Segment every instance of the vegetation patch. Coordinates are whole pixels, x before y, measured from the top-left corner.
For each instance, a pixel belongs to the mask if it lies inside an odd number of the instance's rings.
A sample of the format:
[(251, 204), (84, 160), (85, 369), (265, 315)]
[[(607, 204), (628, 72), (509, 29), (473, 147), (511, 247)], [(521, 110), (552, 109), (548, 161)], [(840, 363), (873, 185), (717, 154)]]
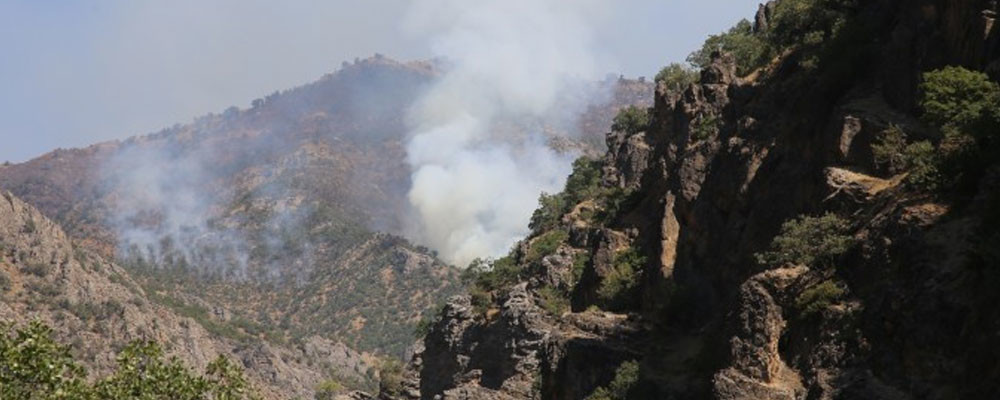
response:
[(52, 329), (35, 320), (22, 328), (15, 329), (11, 324), (4, 325), (0, 340), (0, 365), (8, 366), (0, 369), (0, 399), (54, 399), (77, 400), (102, 399), (128, 399), (247, 400), (259, 398), (244, 376), (243, 369), (221, 356), (208, 365), (203, 375), (192, 374), (189, 368), (176, 359), (165, 359), (162, 348), (154, 342), (134, 342), (124, 347), (117, 356), (117, 368), (113, 374), (96, 381), (92, 384), (88, 383), (87, 372), (72, 356), (71, 348), (55, 341), (52, 337)]
[(659, 71), (655, 77), (654, 81), (665, 86), (668, 91), (677, 92), (683, 91), (689, 86), (697, 82), (699, 78), (699, 72), (679, 63), (671, 63)]
[(833, 281), (828, 280), (804, 290), (797, 298), (795, 302), (795, 306), (799, 316), (805, 318), (818, 313), (826, 309), (836, 301), (843, 297), (846, 291)]
[(538, 290), (537, 293), (539, 300), (539, 305), (548, 312), (553, 315), (560, 316), (570, 309), (570, 302), (567, 294), (553, 287), (546, 286)]
[(848, 221), (831, 212), (819, 217), (803, 216), (787, 221), (782, 225), (780, 234), (773, 239), (769, 250), (755, 255), (757, 262), (762, 265), (773, 266), (778, 266), (789, 263), (813, 266), (827, 266), (836, 257), (846, 252), (854, 243), (853, 237), (848, 234), (849, 228)]
[(539, 261), (546, 256), (554, 254), (560, 245), (566, 242), (568, 235), (565, 231), (559, 230), (554, 230), (545, 233), (539, 236), (532, 241), (525, 259), (525, 263), (531, 263)]
[(647, 130), (649, 126), (651, 117), (647, 109), (634, 106), (629, 106), (624, 108), (614, 117), (611, 127), (613, 131), (622, 132), (631, 135)]
[(633, 289), (637, 286), (641, 271), (646, 260), (636, 249), (630, 247), (617, 253), (614, 258), (612, 270), (608, 274), (602, 281), (597, 291), (598, 296), (606, 303), (610, 303), (618, 301), (624, 295)]
[(590, 394), (585, 400), (623, 400), (628, 399), (629, 392), (639, 380), (639, 363), (636, 361), (626, 361), (617, 368), (613, 380), (609, 383), (607, 387), (599, 387)]

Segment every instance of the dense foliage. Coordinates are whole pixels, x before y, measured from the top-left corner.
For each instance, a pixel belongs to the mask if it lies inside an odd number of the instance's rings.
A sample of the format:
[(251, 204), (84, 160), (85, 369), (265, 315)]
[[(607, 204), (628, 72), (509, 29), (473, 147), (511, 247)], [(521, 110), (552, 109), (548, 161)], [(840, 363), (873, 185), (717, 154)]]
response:
[(839, 299), (844, 295), (846, 291), (834, 282), (828, 280), (804, 290), (796, 299), (795, 305), (798, 312), (799, 317), (805, 318), (815, 314), (829, 307), (835, 301)]
[(690, 64), (699, 68), (706, 68), (711, 62), (712, 53), (721, 52), (732, 54), (736, 61), (738, 75), (743, 76), (766, 64), (768, 60), (769, 51), (767, 46), (758, 35), (754, 33), (752, 24), (744, 19), (725, 32), (709, 36), (700, 49), (690, 54), (687, 59)]
[(648, 128), (650, 121), (650, 115), (647, 109), (634, 106), (629, 106), (619, 111), (612, 121), (612, 130), (620, 132), (624, 132), (630, 135), (644, 131)]
[(639, 277), (646, 260), (636, 249), (632, 247), (619, 251), (615, 256), (612, 264), (613, 268), (602, 281), (597, 293), (604, 302), (608, 305), (613, 305), (617, 302), (626, 294), (638, 285)]
[(636, 383), (639, 377), (639, 363), (636, 361), (626, 361), (619, 366), (616, 371), (613, 380), (609, 383), (607, 387), (599, 387), (586, 398), (586, 400), (624, 400), (628, 398), (628, 393)]
[(846, 252), (855, 241), (848, 233), (849, 226), (846, 220), (832, 213), (828, 213), (819, 217), (803, 216), (787, 221), (782, 225), (780, 234), (774, 238), (768, 251), (756, 254), (757, 261), (761, 264), (775, 266), (789, 263), (813, 266), (825, 266), (832, 262), (833, 258)]
[(102, 399), (181, 400), (236, 400), (257, 398), (240, 368), (221, 356), (207, 366), (204, 376), (194, 374), (176, 358), (165, 359), (162, 348), (154, 342), (132, 342), (118, 354), (116, 372), (89, 385), (86, 380), (87, 372), (72, 357), (70, 347), (60, 344), (53, 339), (51, 329), (36, 320), (20, 329), (8, 324), (4, 327), (5, 333), (0, 336), (0, 398), (16, 400), (27, 399), (93, 400)]
[(676, 92), (682, 91), (688, 86), (696, 82), (699, 77), (698, 71), (692, 69), (680, 63), (671, 63), (660, 70), (655, 77), (655, 82), (663, 84), (668, 90)]

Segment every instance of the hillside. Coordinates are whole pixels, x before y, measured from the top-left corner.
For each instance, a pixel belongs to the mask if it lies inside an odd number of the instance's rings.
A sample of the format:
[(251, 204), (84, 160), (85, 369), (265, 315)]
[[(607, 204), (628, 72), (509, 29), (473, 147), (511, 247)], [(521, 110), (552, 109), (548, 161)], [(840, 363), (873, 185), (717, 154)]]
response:
[[(24, 163), (0, 166), (0, 185), (63, 227), (79, 251), (110, 261), (150, 306), (193, 320), (207, 339), (242, 348), (262, 343), (279, 348), (305, 349), (316, 340), (347, 345), (343, 352), (361, 360), (364, 369), (376, 358), (399, 358), (411, 354), (415, 328), (425, 315), (460, 290), (459, 271), (436, 258), (435, 252), (401, 238), (410, 176), (404, 148), (406, 111), (421, 91), (439, 75), (433, 62), (400, 63), (379, 55), (350, 63), (315, 82), (254, 100), (248, 109), (233, 108), (152, 134), (78, 149), (59, 149)], [(502, 121), (497, 128), (515, 131), (541, 125), (551, 136), (550, 146), (566, 152), (598, 154), (603, 150), (603, 133), (618, 109), (628, 105), (651, 106), (652, 82), (618, 78), (592, 84), (608, 94), (608, 102), (590, 105), (573, 128), (554, 121)], [(298, 394), (311, 390), (319, 379), (336, 381), (351, 388), (371, 388), (373, 374), (345, 375), (313, 365), (300, 372), (286, 371)], [(266, 356), (258, 363), (245, 363), (251, 377), (272, 374)], [(77, 325), (49, 320), (61, 333)], [(295, 356), (308, 364), (313, 359)]]
[(54, 328), (57, 339), (71, 346), (74, 358), (84, 364), (91, 373), (91, 380), (107, 376), (115, 366), (115, 354), (134, 340), (152, 340), (165, 347), (168, 355), (177, 356), (193, 369), (202, 370), (218, 355), (229, 357), (245, 368), (252, 385), (267, 398), (283, 399), (296, 397), (309, 398), (320, 383), (332, 379), (368, 382), (377, 374), (369, 359), (343, 345), (318, 336), (310, 336), (297, 343), (284, 343), (225, 333), (238, 331), (241, 322), (226, 315), (207, 323), (210, 314), (220, 314), (224, 311), (196, 302), (165, 307), (159, 300), (160, 293), (145, 290), (125, 269), (72, 242), (60, 228), (36, 210), (7, 192), (0, 197), (0, 318), (6, 323), (25, 324), (30, 321), (38, 320)]
[(385, 399), (929, 399), (980, 399), (1000, 396), (997, 326), (997, 216), (1000, 95), (995, 1), (849, 1), (778, 0), (762, 6), (755, 19), (714, 37), (691, 59), (702, 67), (694, 83), (661, 80), (653, 108), (620, 114), (603, 158), (578, 161), (563, 193), (546, 198), (532, 220), (532, 232), (508, 256), (475, 265), (464, 278), (474, 283), (468, 294), (452, 298), (439, 313), (409, 365), (393, 376), (383, 375), (379, 397)]

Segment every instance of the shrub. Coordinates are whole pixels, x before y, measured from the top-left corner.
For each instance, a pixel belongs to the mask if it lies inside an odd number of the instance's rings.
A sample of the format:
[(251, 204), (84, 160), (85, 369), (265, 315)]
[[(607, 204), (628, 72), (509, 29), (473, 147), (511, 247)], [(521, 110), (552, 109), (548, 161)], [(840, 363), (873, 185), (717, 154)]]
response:
[(926, 191), (935, 191), (941, 186), (943, 178), (940, 173), (939, 168), (940, 161), (937, 152), (932, 144), (926, 141), (920, 141), (907, 146), (904, 151), (904, 159), (907, 165), (909, 172), (907, 179), (907, 183)]
[(52, 268), (50, 264), (44, 263), (31, 263), (24, 266), (24, 272), (38, 277), (43, 278), (49, 274)]
[(692, 135), (695, 140), (706, 140), (718, 132), (720, 119), (716, 116), (711, 114), (701, 114), (694, 123)]
[(69, 347), (53, 341), (51, 329), (37, 321), (33, 321), (23, 328), (14, 330), (11, 324), (3, 325), (0, 335), (0, 370), (0, 399), (87, 399), (86, 371), (72, 359)]
[(467, 283), (471, 283), (476, 287), (487, 292), (499, 289), (519, 281), (522, 273), (522, 268), (514, 260), (512, 256), (508, 256), (493, 260), (489, 260), (477, 259), (473, 261), (463, 274), (462, 280)]
[(733, 55), (736, 62), (738, 75), (744, 76), (767, 63), (769, 57), (766, 44), (753, 32), (753, 25), (745, 18), (727, 31), (716, 35), (712, 35), (705, 41), (700, 49), (690, 54), (686, 60), (691, 64), (699, 68), (704, 68), (710, 65), (713, 52), (725, 52)]
[(904, 132), (897, 125), (890, 125), (890, 127), (880, 133), (872, 145), (872, 151), (874, 160), (877, 166), (884, 169), (893, 174), (895, 174), (905, 171), (907, 164), (904, 156), (904, 152), (906, 145), (906, 137)]
[(849, 225), (847, 221), (831, 212), (819, 217), (801, 216), (795, 219), (787, 221), (782, 225), (780, 234), (773, 239), (769, 251), (755, 254), (758, 264), (773, 266), (790, 263), (815, 266), (831, 262), (833, 258), (842, 254), (848, 250), (853, 243), (853, 239), (848, 233)]
[(10, 291), (12, 288), (13, 283), (9, 275), (6, 271), (0, 270), (0, 293)]
[(925, 73), (920, 88), (922, 93), (921, 104), (924, 112), (923, 119), (934, 126), (941, 127), (951, 126), (977, 136), (993, 135), (996, 131), (984, 128), (996, 122), (1000, 103), (1000, 86), (990, 80), (987, 75), (960, 67), (949, 66), (941, 69)]
[(699, 78), (698, 72), (678, 63), (671, 63), (660, 70), (653, 80), (658, 83), (663, 83), (667, 90), (675, 92), (683, 91), (692, 84), (697, 82)]
[(400, 361), (388, 359), (382, 362), (379, 369), (380, 385), (380, 392), (393, 396), (397, 396), (403, 394), (403, 375), (404, 367)]
[(557, 225), (561, 217), (566, 213), (568, 206), (565, 195), (558, 194), (552, 195), (542, 192), (539, 198), (539, 208), (534, 211), (529, 224), (529, 228), (533, 230), (551, 229)]
[(335, 400), (336, 396), (346, 390), (345, 386), (334, 380), (324, 380), (317, 385), (315, 389), (314, 400)]
[(845, 24), (848, 18), (859, 5), (859, 0), (783, 0), (776, 3), (774, 12), (769, 23), (769, 29), (766, 33), (766, 41), (775, 48), (784, 48), (797, 45), (817, 45), (828, 41), (838, 34)]
[(612, 302), (617, 300), (624, 294), (633, 289), (638, 284), (639, 274), (646, 260), (638, 251), (631, 247), (617, 253), (614, 258), (613, 263), (613, 268), (602, 281), (597, 292), (599, 297), (606, 302)]
[(557, 226), (561, 217), (570, 211), (572, 207), (584, 200), (600, 197), (605, 189), (601, 186), (602, 170), (601, 172), (602, 163), (598, 160), (592, 160), (585, 157), (581, 157), (573, 162), (573, 171), (567, 179), (566, 185), (561, 193), (549, 195), (544, 193), (540, 196), (538, 209), (533, 213), (528, 227), (535, 231), (551, 229)]
[(828, 280), (805, 290), (796, 298), (795, 306), (798, 311), (798, 315), (803, 318), (810, 316), (828, 308), (832, 303), (838, 300), (845, 294), (845, 290), (832, 281)]
[(245, 377), (243, 369), (229, 360), (226, 356), (219, 355), (214, 361), (207, 365), (205, 374), (212, 399), (221, 400), (259, 399), (254, 393), (250, 384)]
[(539, 300), (540, 306), (552, 315), (559, 316), (570, 309), (570, 303), (566, 294), (555, 288), (546, 286), (538, 290), (537, 293)]
[(571, 272), (572, 277), (573, 281), (571, 286), (575, 286), (575, 284), (579, 282), (585, 270), (586, 266), (590, 261), (591, 258), (589, 252), (583, 251), (585, 252), (580, 252), (574, 255), (573, 260), (573, 264)]
[(628, 361), (623, 363), (617, 368), (613, 379), (606, 388), (602, 387), (597, 388), (593, 393), (586, 398), (586, 400), (624, 400), (628, 398), (628, 393), (637, 382), (639, 377), (639, 365), (637, 361)]
[(568, 235), (565, 231), (559, 230), (554, 230), (545, 233), (539, 236), (532, 241), (525, 259), (526, 263), (536, 262), (549, 255), (554, 254), (560, 245), (566, 242)]
[(645, 131), (648, 127), (650, 123), (650, 116), (647, 109), (634, 106), (629, 106), (620, 110), (618, 114), (614, 117), (612, 125), (612, 130), (626, 133), (630, 135)]

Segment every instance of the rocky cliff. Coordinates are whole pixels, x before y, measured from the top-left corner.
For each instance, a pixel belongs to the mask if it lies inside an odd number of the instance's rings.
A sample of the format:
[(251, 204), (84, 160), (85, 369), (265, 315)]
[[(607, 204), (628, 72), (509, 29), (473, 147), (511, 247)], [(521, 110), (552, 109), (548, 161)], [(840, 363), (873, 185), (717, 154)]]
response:
[[(696, 83), (677, 93), (661, 85), (645, 129), (610, 133), (597, 188), (574, 184), (589, 172), (578, 168), (560, 198), (571, 205), (551, 208), (544, 200), (531, 234), (509, 255), (477, 273), (471, 293), (449, 301), (424, 339), (424, 346), (394, 384), (382, 386), (383, 399), (610, 399), (635, 398), (802, 399), (992, 398), (1000, 395), (996, 300), (997, 262), (992, 225), (997, 196), (997, 150), (985, 139), (976, 166), (951, 179), (966, 182), (964, 188), (928, 189), (916, 171), (887, 171), (876, 154), (896, 129), (944, 153), (954, 132), (928, 121), (921, 103), (923, 74), (951, 64), (997, 76), (996, 4), (984, 1), (935, 1), (815, 2), (786, 0), (761, 7), (754, 34), (783, 45), (770, 63), (743, 77), (737, 75), (736, 56), (716, 53)], [(805, 21), (789, 28), (787, 6), (799, 6)], [(817, 29), (789, 44), (781, 29)], [(816, 22), (835, 14), (830, 26)], [(559, 218), (543, 219), (552, 210)]]

